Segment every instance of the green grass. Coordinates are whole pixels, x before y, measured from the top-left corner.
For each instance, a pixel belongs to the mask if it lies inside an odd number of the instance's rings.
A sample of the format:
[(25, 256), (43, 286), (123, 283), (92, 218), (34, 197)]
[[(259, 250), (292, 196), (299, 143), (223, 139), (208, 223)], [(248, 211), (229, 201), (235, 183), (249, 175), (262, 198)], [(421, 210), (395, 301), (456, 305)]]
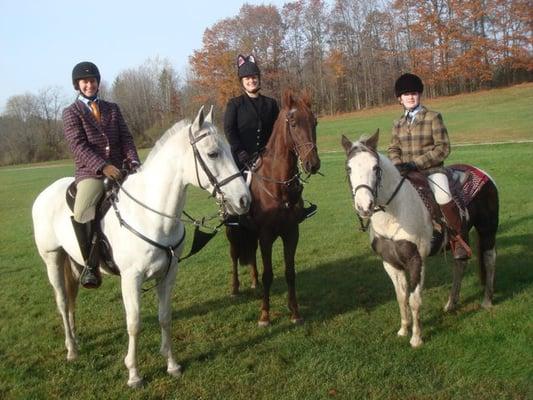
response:
[[(525, 399), (533, 397), (533, 271), (532, 267), (533, 193), (532, 143), (455, 147), (449, 162), (469, 162), (489, 172), (499, 185), (501, 205), (495, 300), (495, 308), (488, 313), (479, 307), (482, 296), (473, 259), (464, 277), (459, 310), (451, 315), (441, 312), (451, 284), (450, 258), (433, 258), (428, 261), (422, 311), (424, 347), (413, 351), (407, 339), (395, 337), (399, 326), (399, 314), (393, 288), (377, 257), (370, 251), (367, 235), (358, 231), (343, 168), (343, 153), (321, 153), (324, 177), (314, 176), (304, 190), (305, 197), (319, 205), (319, 214), (302, 224), (297, 257), (297, 292), (305, 324), (296, 327), (289, 322), (280, 242), (274, 246), (275, 277), (272, 289), (272, 326), (265, 329), (257, 328), (261, 293), (250, 289), (247, 269), (241, 269), (242, 295), (230, 298), (230, 261), (224, 233), (218, 234), (203, 251), (181, 264), (173, 299), (173, 350), (185, 373), (177, 380), (165, 374), (165, 362), (158, 352), (160, 339), (155, 292), (142, 295), (142, 327), (138, 356), (139, 369), (146, 380), (145, 388), (131, 392), (126, 386), (127, 373), (122, 361), (127, 349), (127, 336), (118, 278), (107, 278), (99, 291), (80, 290), (77, 324), (80, 344), (80, 359), (67, 364), (62, 327), (44, 267), (33, 244), (30, 211), (35, 196), (55, 179), (72, 173), (72, 165), (58, 163), (46, 168), (0, 168), (0, 277), (0, 399), (115, 399), (466, 399)], [(215, 208), (205, 192), (191, 189), (186, 210), (196, 216), (211, 213)], [(333, 120), (321, 122), (321, 143), (338, 142), (329, 150), (340, 150)], [(358, 134), (366, 116), (346, 128)], [(530, 139), (532, 123), (528, 118), (529, 130), (517, 139)]]

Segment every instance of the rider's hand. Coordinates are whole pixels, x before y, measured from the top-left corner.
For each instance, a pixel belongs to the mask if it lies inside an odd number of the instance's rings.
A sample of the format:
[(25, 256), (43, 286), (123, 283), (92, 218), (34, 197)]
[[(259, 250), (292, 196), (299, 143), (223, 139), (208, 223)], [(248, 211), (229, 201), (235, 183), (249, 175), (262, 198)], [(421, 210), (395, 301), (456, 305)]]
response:
[(407, 175), (410, 171), (414, 171), (418, 170), (418, 169), (415, 163), (411, 161), (411, 162), (397, 164), (396, 167), (401, 175), (403, 176)]
[(248, 153), (244, 150), (242, 150), (237, 153), (237, 157), (240, 163), (246, 165), (250, 162), (250, 157)]
[(113, 165), (109, 164), (107, 164), (103, 169), (102, 171), (105, 176), (111, 178), (115, 180), (119, 180), (122, 176), (120, 170)]

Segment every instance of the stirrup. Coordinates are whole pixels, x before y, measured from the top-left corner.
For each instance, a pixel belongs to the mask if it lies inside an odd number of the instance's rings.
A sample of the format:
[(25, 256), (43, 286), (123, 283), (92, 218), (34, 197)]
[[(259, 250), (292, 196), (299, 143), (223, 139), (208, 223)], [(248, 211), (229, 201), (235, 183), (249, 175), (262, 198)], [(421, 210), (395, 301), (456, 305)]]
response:
[(310, 206), (308, 207), (304, 207), (304, 219), (310, 218), (311, 217), (317, 213), (317, 205), (309, 202)]
[(95, 273), (91, 267), (85, 266), (80, 276), (80, 282), (82, 286), (88, 289), (94, 289), (100, 287), (100, 286), (102, 282), (101, 278), (99, 278), (98, 273)]

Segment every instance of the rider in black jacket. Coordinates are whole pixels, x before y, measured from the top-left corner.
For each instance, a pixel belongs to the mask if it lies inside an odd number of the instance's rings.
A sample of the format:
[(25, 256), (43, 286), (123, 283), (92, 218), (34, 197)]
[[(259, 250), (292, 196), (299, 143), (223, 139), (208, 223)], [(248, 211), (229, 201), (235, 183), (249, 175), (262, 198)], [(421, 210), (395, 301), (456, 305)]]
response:
[[(244, 91), (242, 95), (230, 99), (227, 104), (224, 119), (224, 130), (237, 165), (241, 170), (253, 164), (266, 145), (272, 133), (273, 127), (279, 113), (279, 108), (275, 99), (260, 94), (261, 84), (260, 71), (252, 54), (247, 57), (239, 55), (237, 61), (238, 77)], [(316, 205), (304, 209), (305, 219), (316, 212)]]

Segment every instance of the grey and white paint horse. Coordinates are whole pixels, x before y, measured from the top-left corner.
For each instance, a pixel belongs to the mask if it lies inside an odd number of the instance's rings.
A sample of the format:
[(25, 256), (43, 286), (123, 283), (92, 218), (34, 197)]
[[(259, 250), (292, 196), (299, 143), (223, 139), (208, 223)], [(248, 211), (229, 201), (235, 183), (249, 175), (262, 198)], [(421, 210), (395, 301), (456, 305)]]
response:
[[(401, 316), (401, 326), (398, 336), (407, 336), (412, 321), (411, 347), (422, 346), (422, 341), (419, 311), (422, 303), (422, 293), (425, 269), (425, 259), (430, 253), (432, 245), (433, 227), (430, 214), (415, 188), (407, 181), (403, 182), (399, 173), (390, 160), (376, 151), (379, 135), (378, 131), (371, 137), (352, 142), (343, 135), (342, 144), (347, 156), (346, 169), (352, 191), (355, 210), (363, 218), (370, 218), (369, 230), (372, 247), (382, 257), (384, 267), (394, 285)], [(484, 298), (482, 306), (488, 308), (492, 306), (496, 254), (495, 247), (495, 238), (498, 225), (498, 193), (494, 181), (490, 178), (467, 206), (469, 217), (463, 233), (467, 233), (473, 226), (478, 233), (480, 275), (484, 288)], [(453, 282), (448, 301), (444, 307), (445, 311), (453, 310), (457, 305), (461, 283), (466, 261), (462, 260), (454, 260)]]
[[(181, 374), (181, 368), (174, 359), (171, 349), (171, 293), (176, 277), (179, 257), (183, 248), (184, 227), (180, 217), (185, 204), (187, 186), (191, 184), (202, 188), (216, 195), (216, 200), (231, 214), (243, 214), (249, 209), (251, 198), (249, 191), (236, 166), (225, 138), (217, 132), (212, 122), (212, 109), (205, 118), (202, 107), (193, 123), (183, 121), (176, 124), (157, 142), (144, 164), (137, 173), (129, 176), (118, 193), (117, 213), (109, 211), (100, 222), (102, 230), (112, 245), (114, 260), (120, 271), (122, 295), (125, 308), (129, 340), (128, 351), (124, 361), (129, 373), (128, 386), (138, 387), (143, 382), (138, 373), (136, 355), (138, 336), (140, 329), (140, 296), (142, 283), (150, 278), (156, 280), (159, 303), (159, 319), (162, 337), (160, 350), (167, 362), (167, 372), (175, 377)], [(75, 302), (79, 286), (78, 281), (83, 261), (70, 219), (71, 213), (65, 200), (65, 191), (74, 178), (63, 178), (50, 185), (35, 200), (32, 211), (36, 244), (39, 252), (46, 265), (49, 280), (54, 289), (57, 306), (63, 322), (68, 360), (77, 359), (78, 353), (74, 322)], [(125, 222), (132, 230), (126, 228)]]

